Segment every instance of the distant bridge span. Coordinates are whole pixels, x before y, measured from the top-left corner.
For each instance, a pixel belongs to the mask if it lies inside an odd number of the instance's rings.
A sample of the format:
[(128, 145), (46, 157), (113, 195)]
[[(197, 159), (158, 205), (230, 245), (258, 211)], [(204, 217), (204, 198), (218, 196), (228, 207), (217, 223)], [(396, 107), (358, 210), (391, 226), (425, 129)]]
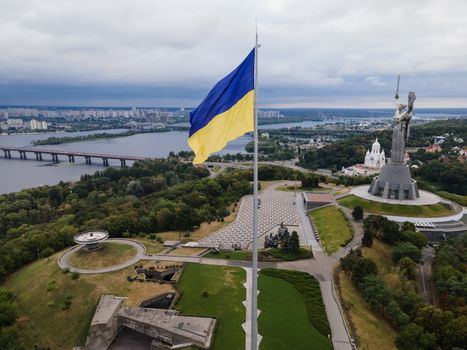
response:
[(0, 151), (3, 151), (5, 159), (12, 159), (12, 152), (18, 152), (20, 159), (27, 160), (27, 154), (34, 154), (36, 160), (41, 161), (43, 160), (43, 154), (51, 155), (53, 162), (58, 164), (59, 160), (58, 156), (67, 156), (70, 163), (75, 163), (75, 157), (83, 157), (88, 165), (92, 163), (92, 158), (98, 158), (102, 160), (104, 166), (109, 166), (108, 160), (111, 159), (116, 160), (120, 160), (122, 166), (126, 166), (126, 161), (137, 161), (152, 160), (157, 158), (123, 155), (119, 155), (100, 153), (82, 152), (59, 150), (50, 149), (44, 148), (26, 147), (0, 146)]

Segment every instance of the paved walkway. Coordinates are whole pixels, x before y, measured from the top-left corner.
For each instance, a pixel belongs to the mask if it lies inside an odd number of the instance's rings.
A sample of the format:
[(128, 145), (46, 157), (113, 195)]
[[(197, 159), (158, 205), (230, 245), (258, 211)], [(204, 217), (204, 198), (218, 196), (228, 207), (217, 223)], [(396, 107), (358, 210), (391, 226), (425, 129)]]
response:
[[(278, 191), (276, 187), (284, 185), (288, 182), (281, 182), (269, 187), (260, 193), (258, 197), (261, 203), (259, 207), (258, 216), (259, 221), (258, 234), (258, 238), (283, 222), (285, 226), (295, 226), (299, 227), (302, 222), (296, 206), (294, 192)], [(241, 248), (246, 249), (252, 240), (253, 204), (253, 196), (250, 195), (243, 198), (240, 204), (238, 214), (236, 220), (222, 229), (199, 241), (199, 246), (214, 247), (221, 247), (221, 249), (232, 249), (232, 245), (240, 245)]]
[(426, 205), (435, 204), (444, 200), (433, 193), (422, 190), (419, 190), (420, 197), (413, 200), (409, 200), (387, 199), (373, 195), (368, 192), (369, 185), (364, 185), (355, 187), (351, 190), (351, 194), (353, 194), (357, 196), (368, 200), (390, 204), (407, 205)]

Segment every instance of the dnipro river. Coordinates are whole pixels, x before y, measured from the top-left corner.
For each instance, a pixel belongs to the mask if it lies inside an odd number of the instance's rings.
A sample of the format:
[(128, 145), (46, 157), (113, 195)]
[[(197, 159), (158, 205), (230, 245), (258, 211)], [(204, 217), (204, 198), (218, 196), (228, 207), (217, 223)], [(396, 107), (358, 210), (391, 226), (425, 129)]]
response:
[[(67, 157), (61, 157), (58, 164), (52, 163), (50, 155), (43, 155), (43, 161), (36, 161), (33, 154), (28, 154), (29, 160), (20, 160), (16, 151), (12, 153), (13, 159), (5, 159), (3, 153), (0, 151), (0, 194), (13, 192), (23, 189), (47, 184), (51, 185), (63, 181), (78, 180), (82, 174), (91, 174), (104, 168), (101, 159), (93, 158), (93, 164), (86, 165), (84, 159), (76, 156), (75, 163), (69, 163)], [(187, 142), (188, 132), (176, 131), (171, 132), (139, 134), (120, 138), (78, 142), (57, 145), (37, 146), (41, 148), (57, 149), (118, 155), (126, 155), (156, 157), (167, 157), (170, 151), (178, 152), (182, 150), (189, 150)], [(97, 130), (85, 132), (32, 134), (20, 135), (0, 135), (0, 145), (13, 146), (31, 147), (31, 141), (52, 137), (84, 135), (102, 132), (122, 132), (126, 130), (115, 130)], [(220, 152), (222, 154), (244, 152), (246, 144), (251, 140), (251, 136), (243, 136), (229, 143), (225, 149)], [(296, 123), (261, 125), (260, 128), (275, 128), (299, 126), (307, 127), (331, 122), (330, 121), (308, 121)], [(332, 122), (339, 122), (351, 120), (353, 118), (336, 118)], [(119, 166), (119, 161), (109, 161), (110, 165)], [(372, 120), (377, 118), (359, 119), (359, 121)]]
[[(84, 158), (76, 157), (74, 163), (68, 163), (68, 157), (61, 157), (59, 165), (52, 163), (51, 156), (43, 154), (43, 161), (36, 161), (34, 154), (28, 154), (28, 161), (20, 160), (17, 152), (12, 152), (12, 159), (5, 159), (3, 152), (0, 152), (0, 194), (14, 192), (22, 189), (46, 184), (51, 185), (61, 181), (78, 180), (82, 174), (91, 174), (103, 168), (101, 159), (93, 158), (93, 164), (86, 166)], [(85, 152), (104, 153), (118, 155), (125, 155), (155, 157), (167, 157), (170, 151), (178, 152), (182, 150), (189, 150), (187, 142), (188, 132), (172, 131), (171, 132), (138, 134), (120, 138), (78, 142), (56, 145), (37, 146), (43, 148)], [(84, 135), (103, 131), (93, 131), (91, 132), (34, 134), (20, 135), (0, 135), (0, 145), (31, 147), (31, 141), (56, 136), (69, 136)], [(245, 151), (245, 145), (250, 141), (252, 137), (244, 136), (231, 142), (221, 153), (236, 153)], [(119, 161), (109, 161), (110, 165), (120, 165)], [(121, 132), (125, 130), (104, 130), (108, 132)]]

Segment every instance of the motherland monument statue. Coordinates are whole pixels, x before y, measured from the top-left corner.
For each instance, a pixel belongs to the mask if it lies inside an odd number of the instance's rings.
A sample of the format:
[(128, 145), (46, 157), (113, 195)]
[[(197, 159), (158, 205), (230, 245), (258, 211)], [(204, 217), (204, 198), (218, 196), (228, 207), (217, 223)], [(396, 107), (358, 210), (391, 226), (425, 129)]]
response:
[(399, 96), (399, 88), (400, 76), (398, 76), (397, 86), (395, 98), (396, 100), (396, 110), (394, 115), (391, 156), (391, 163), (383, 166), (379, 175), (373, 179), (368, 191), (373, 195), (388, 199), (413, 200), (420, 197), (416, 181), (411, 178), (409, 167), (404, 163), (405, 149), (405, 145), (410, 133), (410, 122), (412, 117), (412, 113), (416, 96), (414, 92), (409, 92), (407, 105), (400, 103)]

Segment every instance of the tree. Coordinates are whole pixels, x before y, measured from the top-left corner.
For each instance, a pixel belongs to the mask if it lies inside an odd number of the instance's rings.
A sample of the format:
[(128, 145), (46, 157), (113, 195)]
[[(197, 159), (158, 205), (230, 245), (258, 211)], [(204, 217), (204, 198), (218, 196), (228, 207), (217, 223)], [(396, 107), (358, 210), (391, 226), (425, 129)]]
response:
[(373, 236), (369, 230), (365, 230), (362, 239), (362, 244), (367, 247), (371, 247), (373, 243)]
[(397, 262), (404, 257), (408, 257), (415, 262), (418, 263), (421, 261), (421, 250), (411, 243), (407, 242), (403, 242), (398, 245), (392, 249), (392, 255), (394, 262)]
[(420, 249), (427, 245), (428, 241), (427, 237), (422, 233), (421, 232), (413, 231), (403, 231), (401, 234), (401, 240), (406, 242), (410, 242), (411, 243)]
[(399, 350), (434, 350), (436, 345), (436, 338), (434, 334), (427, 332), (421, 327), (415, 323), (411, 323), (404, 327), (395, 340), (395, 344)]
[(406, 257), (401, 258), (398, 263), (398, 265), (400, 269), (404, 274), (407, 278), (413, 280), (416, 276), (415, 271), (416, 265), (414, 261), (411, 258), (406, 256)]
[(422, 296), (411, 290), (409, 290), (401, 295), (399, 298), (399, 305), (404, 313), (408, 314), (411, 318), (415, 317), (415, 315), (417, 311), (421, 306), (425, 304), (425, 301)]
[(290, 236), (287, 243), (287, 248), (288, 252), (295, 254), (299, 252), (300, 246), (299, 239), (298, 235), (296, 231), (293, 231)]
[(387, 306), (391, 299), (391, 294), (389, 290), (385, 285), (381, 278), (375, 274), (369, 274), (364, 277), (362, 281), (358, 285), (364, 299), (370, 304), (373, 309), (377, 309), (384, 314), (384, 310), (386, 306)]
[(451, 321), (445, 326), (444, 331), (443, 343), (446, 348), (450, 349), (455, 347), (462, 348), (466, 347), (467, 341), (467, 316), (464, 315), (455, 319)]
[(402, 311), (399, 306), (395, 300), (391, 300), (388, 305), (387, 310), (387, 314), (394, 326), (398, 327), (399, 328), (409, 323), (410, 319), (408, 315), (403, 312)]
[(375, 274), (377, 273), (377, 269), (376, 265), (371, 259), (364, 257), (360, 257), (355, 264), (355, 265), (352, 271), (352, 277), (353, 281), (357, 283), (357, 284), (362, 282), (366, 275)]
[(408, 231), (416, 231), (416, 229), (415, 224), (411, 222), (405, 221), (401, 226), (401, 232)]
[(449, 322), (453, 320), (453, 314), (449, 311), (445, 311), (433, 305), (428, 305), (423, 307), (418, 310), (414, 322), (425, 329), (425, 330), (438, 336), (438, 338), (441, 338), (444, 328)]
[(354, 251), (351, 249), (348, 255), (340, 259), (340, 261), (343, 271), (347, 274), (351, 273), (353, 270), (358, 260), (361, 256), (361, 252), (359, 251)]
[(392, 244), (399, 240), (400, 236), (399, 226), (396, 222), (388, 220), (384, 223), (383, 227), (382, 232), (383, 233), (382, 240), (388, 244)]
[(355, 205), (353, 212), (352, 210), (352, 215), (355, 220), (358, 221), (362, 220), (363, 218), (364, 212), (362, 207), (358, 205), (356, 207)]

